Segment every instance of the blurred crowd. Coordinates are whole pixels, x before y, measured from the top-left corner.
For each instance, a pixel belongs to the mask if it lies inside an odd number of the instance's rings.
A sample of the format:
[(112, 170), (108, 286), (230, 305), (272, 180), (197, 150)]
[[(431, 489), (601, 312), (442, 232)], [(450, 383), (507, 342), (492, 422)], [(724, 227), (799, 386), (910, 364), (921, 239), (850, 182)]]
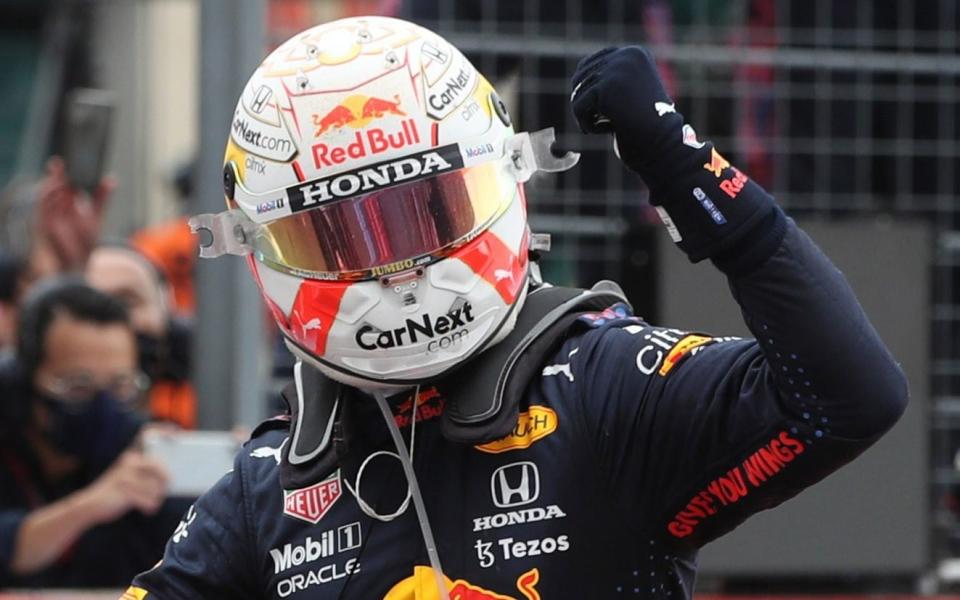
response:
[(136, 233), (130, 240), (102, 241), (100, 229), (115, 183), (106, 177), (90, 194), (71, 185), (62, 159), (53, 156), (40, 179), (10, 184), (4, 192), (0, 254), (0, 437), (0, 587), (119, 586), (154, 563), (191, 499), (166, 497), (169, 474), (158, 460), (143, 453), (142, 440), (145, 430), (191, 429), (196, 426), (196, 403), (189, 379), (193, 294), (190, 276), (195, 249), (188, 227), (180, 220)]

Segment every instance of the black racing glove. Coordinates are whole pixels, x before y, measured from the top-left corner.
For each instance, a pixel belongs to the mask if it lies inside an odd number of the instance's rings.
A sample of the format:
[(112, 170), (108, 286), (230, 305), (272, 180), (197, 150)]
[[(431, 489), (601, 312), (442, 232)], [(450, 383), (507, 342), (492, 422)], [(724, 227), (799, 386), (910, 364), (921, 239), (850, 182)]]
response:
[(709, 142), (700, 142), (691, 126), (687, 124), (666, 92), (650, 52), (640, 46), (607, 48), (581, 60), (572, 79), (572, 109), (581, 129), (586, 133), (614, 133), (615, 146), (622, 161), (644, 179), (650, 189), (652, 203), (656, 205), (675, 242), (695, 262), (711, 257), (725, 271), (743, 271), (757, 266), (777, 249), (785, 231), (785, 217), (767, 192), (724, 159)]

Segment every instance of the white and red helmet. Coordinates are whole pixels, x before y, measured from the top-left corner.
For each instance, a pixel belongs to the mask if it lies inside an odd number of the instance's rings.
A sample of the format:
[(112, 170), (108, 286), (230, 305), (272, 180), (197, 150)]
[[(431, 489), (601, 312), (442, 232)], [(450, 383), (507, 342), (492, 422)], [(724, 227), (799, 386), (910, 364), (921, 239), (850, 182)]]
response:
[(457, 49), (432, 32), (403, 20), (358, 16), (321, 25), (294, 36), (269, 55), (251, 77), (235, 109), (225, 156), (224, 178), (228, 210), (216, 215), (200, 215), (192, 220), (193, 229), (208, 231), (200, 255), (209, 257), (227, 253), (246, 255), (264, 298), (293, 352), (331, 377), (358, 387), (410, 385), (442, 374), (509, 333), (526, 295), (531, 240), (522, 185), (535, 170), (562, 170), (576, 163), (577, 155), (552, 156), (553, 131), (515, 134), (506, 110), (490, 84)]

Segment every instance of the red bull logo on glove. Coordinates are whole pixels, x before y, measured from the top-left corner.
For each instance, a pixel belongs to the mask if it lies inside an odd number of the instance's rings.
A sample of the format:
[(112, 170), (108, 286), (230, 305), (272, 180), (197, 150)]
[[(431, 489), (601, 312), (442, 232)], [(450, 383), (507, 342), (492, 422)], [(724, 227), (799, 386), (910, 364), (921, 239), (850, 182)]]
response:
[[(521, 596), (508, 596), (474, 585), (467, 581), (460, 579), (453, 581), (444, 576), (444, 584), (447, 589), (450, 600), (541, 600), (541, 596), (535, 587), (540, 577), (538, 568), (533, 568), (517, 577), (516, 586)], [(422, 566), (415, 566), (413, 575), (401, 581), (391, 588), (384, 597), (384, 600), (441, 600), (434, 573), (430, 567)]]
[(703, 165), (704, 169), (713, 173), (718, 178), (722, 176), (723, 170), (731, 166), (727, 160), (714, 149), (711, 149), (711, 160)]

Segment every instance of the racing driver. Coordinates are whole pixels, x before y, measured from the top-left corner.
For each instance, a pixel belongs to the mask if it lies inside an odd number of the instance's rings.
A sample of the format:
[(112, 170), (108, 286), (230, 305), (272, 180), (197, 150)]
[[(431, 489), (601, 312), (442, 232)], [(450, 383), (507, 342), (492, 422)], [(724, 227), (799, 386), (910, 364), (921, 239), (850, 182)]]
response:
[(298, 357), (294, 382), (285, 393), (290, 412), (259, 426), (229, 472), (188, 511), (155, 568), (137, 577), (124, 598), (460, 599), (692, 598), (698, 548), (734, 528), (755, 512), (777, 505), (856, 457), (894, 424), (907, 403), (906, 379), (866, 317), (842, 275), (762, 188), (695, 133), (668, 96), (649, 52), (639, 47), (609, 48), (582, 59), (572, 79), (571, 106), (583, 131), (610, 137), (621, 162), (642, 176), (673, 241), (695, 262), (708, 259), (724, 273), (755, 340), (723, 337), (648, 324), (632, 314), (617, 285), (605, 281), (589, 289), (560, 288), (542, 282), (535, 260), (549, 243), (527, 227), (523, 184), (536, 172), (570, 169), (578, 156), (551, 152), (553, 131), (517, 132), (498, 94), (457, 49), (430, 31), (400, 20), (365, 16), (327, 23), (298, 34), (271, 53), (254, 73), (236, 106), (224, 160), (225, 212), (194, 217), (192, 227), (203, 234), (201, 256), (243, 255), (290, 349)]

